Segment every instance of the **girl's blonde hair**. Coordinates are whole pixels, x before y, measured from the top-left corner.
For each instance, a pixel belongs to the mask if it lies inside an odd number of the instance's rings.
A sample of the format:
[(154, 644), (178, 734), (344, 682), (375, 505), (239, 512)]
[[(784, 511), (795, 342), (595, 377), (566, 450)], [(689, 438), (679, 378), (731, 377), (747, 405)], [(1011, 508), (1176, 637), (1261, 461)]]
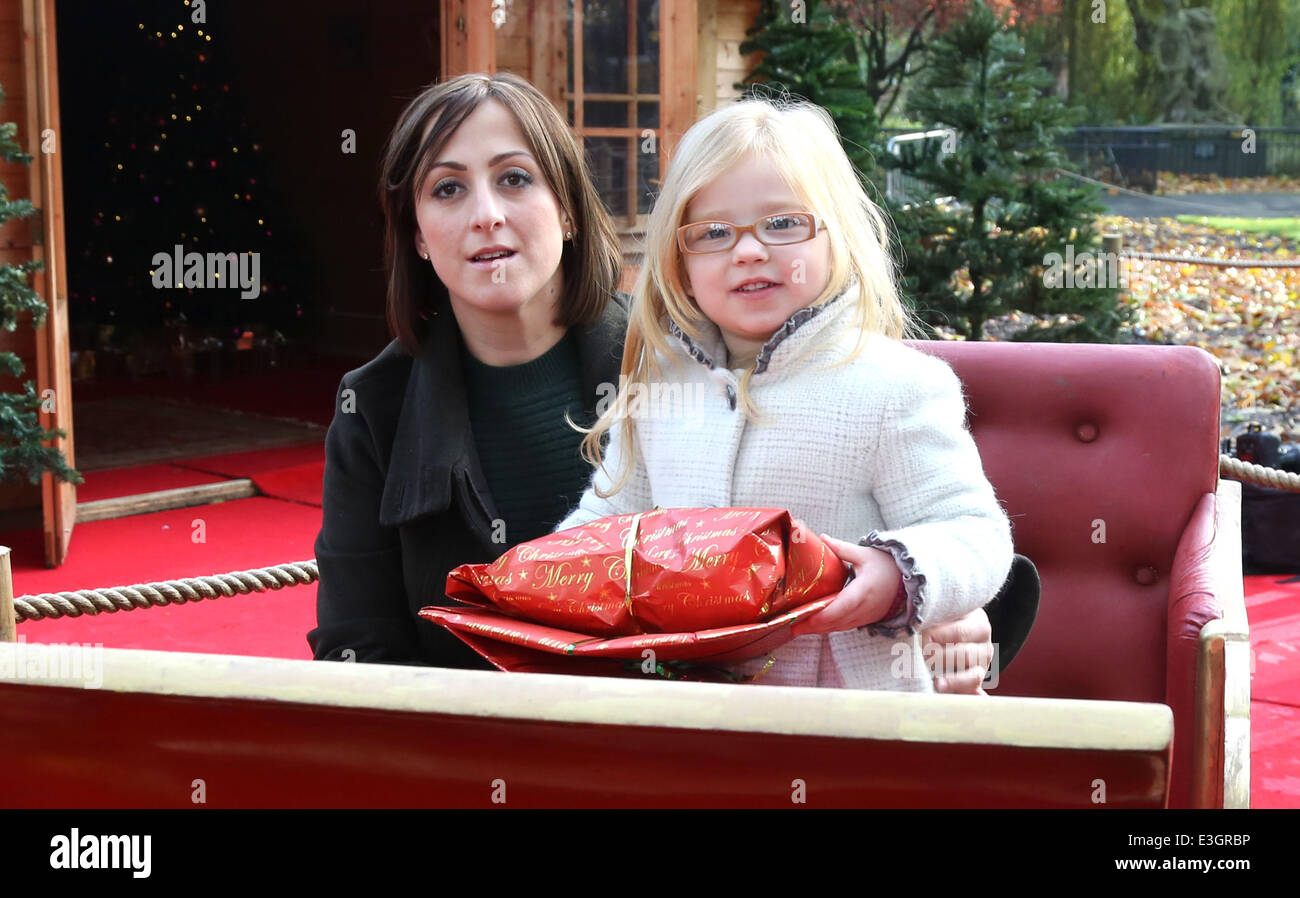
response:
[[(638, 383), (642, 389), (662, 374), (657, 357), (671, 358), (669, 321), (698, 341), (707, 318), (684, 289), (685, 272), (676, 236), (690, 202), (700, 190), (748, 156), (757, 156), (770, 161), (808, 210), (821, 218), (830, 242), (829, 281), (812, 306), (836, 297), (855, 282), (860, 286), (855, 322), (860, 334), (849, 359), (861, 352), (868, 334), (876, 333), (899, 340), (913, 332), (913, 319), (899, 298), (897, 268), (889, 250), (889, 226), (885, 215), (867, 195), (857, 172), (842, 148), (833, 121), (825, 110), (805, 100), (777, 99), (743, 99), (712, 112), (689, 128), (673, 152), (658, 198), (647, 221), (644, 260), (637, 277), (622, 361), (620, 395)], [(625, 484), (636, 457), (635, 420), (626, 414), (626, 396), (619, 395), (587, 432), (582, 444), (582, 457), (601, 468), (601, 442), (610, 429), (620, 421), (625, 428), (627, 455), (609, 490), (596, 489), (602, 497), (614, 494)], [(753, 368), (742, 379), (740, 396), (746, 415), (755, 416), (746, 390)]]

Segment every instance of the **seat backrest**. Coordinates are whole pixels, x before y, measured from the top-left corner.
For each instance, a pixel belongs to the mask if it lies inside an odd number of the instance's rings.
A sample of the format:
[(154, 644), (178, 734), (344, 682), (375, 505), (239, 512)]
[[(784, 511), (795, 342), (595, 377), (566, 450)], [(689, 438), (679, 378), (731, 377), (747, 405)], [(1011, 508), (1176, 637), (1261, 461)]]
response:
[(1042, 593), (1037, 621), (1023, 649), (998, 685), (1000, 695), (1166, 702), (1166, 627), (1171, 568), (1179, 540), (1200, 499), (1217, 487), (1221, 371), (1212, 355), (1195, 347), (936, 341), (909, 344), (947, 361), (963, 383), (969, 409), (968, 424), (981, 452), (984, 469), (1012, 522), (1016, 551), (1029, 557), (1041, 573)]

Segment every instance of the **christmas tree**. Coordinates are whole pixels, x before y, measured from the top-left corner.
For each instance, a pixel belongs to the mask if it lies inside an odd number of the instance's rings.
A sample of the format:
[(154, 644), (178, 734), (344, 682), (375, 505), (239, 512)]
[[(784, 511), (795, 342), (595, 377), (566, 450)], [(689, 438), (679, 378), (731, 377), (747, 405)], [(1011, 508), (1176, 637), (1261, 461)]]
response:
[(90, 7), (77, 15), (94, 18), (79, 33), (94, 36), (92, 50), (104, 54), (98, 63), (114, 65), (112, 76), (65, 100), (65, 119), (76, 119), (78, 132), (94, 134), (93, 141), (68, 148), (67, 179), (70, 315), (76, 331), (116, 332), (109, 341), (124, 346), (129, 336), (161, 342), (164, 328), (169, 322), (195, 342), (205, 337), (230, 345), (246, 331), (300, 335), (311, 284), (298, 258), (281, 199), (269, 188), (256, 127), (249, 122), (221, 42), (206, 21), (207, 11), (178, 0), (156, 0), (133, 7), (132, 14)]
[(927, 182), (936, 197), (954, 197), (955, 203), (918, 203), (890, 209), (903, 247), (905, 291), (922, 320), (931, 326), (949, 325), (967, 339), (981, 340), (985, 322), (1018, 310), (1060, 321), (1049, 326), (1018, 333), (1020, 339), (1095, 342), (1112, 342), (1129, 314), (1117, 295), (1118, 259), (1096, 267), (1094, 216), (1102, 210), (1093, 190), (1057, 173), (1069, 167), (1057, 146), (1058, 135), (1070, 125), (1070, 114), (1059, 99), (1047, 93), (1051, 79), (1026, 52), (1022, 40), (979, 1), (932, 46), (929, 66), (910, 99), (909, 114), (930, 129), (949, 129), (951, 137), (901, 145), (900, 158), (882, 157), (881, 163)]
[[(46, 471), (65, 481), (81, 484), (82, 476), (69, 467), (60, 450), (43, 445), (45, 441), (66, 436), (63, 431), (48, 431), (41, 426), (38, 415), (43, 403), (29, 380), (22, 384), (23, 393), (0, 393), (0, 482), (17, 482), (25, 475), (32, 484), (40, 483), (41, 474)], [(44, 327), (47, 309), (45, 303), (28, 284), (30, 273), (43, 268), (39, 259), (16, 264), (0, 264), (0, 326), (11, 333), (15, 330), (22, 315), (30, 314), (33, 328)], [(18, 128), (14, 122), (0, 123), (0, 160), (29, 166), (33, 160), (14, 139)], [(36, 211), (29, 199), (11, 200), (6, 186), (0, 181), (0, 227), (10, 220), (30, 217)], [(10, 352), (0, 352), (0, 369), (15, 377), (22, 376), (24, 368), (18, 356)], [(0, 104), (4, 103), (4, 92), (0, 88)]]
[(868, 87), (868, 61), (862, 35), (836, 16), (828, 4), (815, 0), (794, 4), (763, 0), (759, 14), (740, 49), (741, 54), (764, 53), (760, 63), (742, 82), (748, 96), (775, 96), (784, 91), (824, 107), (835, 121), (845, 152), (861, 174), (873, 172), (880, 138), (880, 125)]

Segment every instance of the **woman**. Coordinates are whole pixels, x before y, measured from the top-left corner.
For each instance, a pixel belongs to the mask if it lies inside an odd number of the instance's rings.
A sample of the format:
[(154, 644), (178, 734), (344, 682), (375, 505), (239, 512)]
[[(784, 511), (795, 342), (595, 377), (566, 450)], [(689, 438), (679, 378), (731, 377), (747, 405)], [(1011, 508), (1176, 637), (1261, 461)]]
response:
[[(511, 546), (550, 531), (576, 505), (592, 474), (580, 455), (581, 436), (564, 418), (591, 423), (602, 384), (617, 384), (627, 319), (625, 298), (615, 293), (622, 261), (618, 240), (594, 187), (576, 139), (546, 97), (517, 76), (470, 74), (430, 87), (408, 105), (389, 140), (382, 167), (381, 200), (386, 219), (387, 316), (396, 339), (372, 361), (344, 376), (336, 400), (336, 414), (327, 436), (322, 527), (314, 548), (319, 567), (318, 626), (307, 635), (316, 658), (490, 669), (489, 665), (451, 634), (416, 616), (426, 604), (449, 604), (442, 591), (448, 571), (461, 564), (491, 561)], [(952, 653), (989, 658), (989, 622), (982, 611), (928, 634)], [(936, 682), (938, 690), (974, 692), (983, 678), (983, 668)], [(1009, 632), (1026, 633), (1033, 617), (1013, 608), (1014, 627), (999, 627), (1003, 659), (1009, 659)]]

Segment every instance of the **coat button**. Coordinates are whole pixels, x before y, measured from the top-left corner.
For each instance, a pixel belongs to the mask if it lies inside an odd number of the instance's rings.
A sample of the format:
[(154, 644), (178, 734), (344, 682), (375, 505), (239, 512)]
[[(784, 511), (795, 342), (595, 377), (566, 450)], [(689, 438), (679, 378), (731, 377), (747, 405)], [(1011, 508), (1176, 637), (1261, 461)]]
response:
[(1158, 574), (1154, 567), (1148, 566), (1138, 567), (1135, 573), (1135, 579), (1138, 584), (1145, 586), (1149, 586), (1155, 583), (1158, 578)]
[(726, 388), (726, 393), (729, 404), (731, 410), (735, 410), (737, 403), (737, 395), (734, 385), (728, 384)]
[(1098, 429), (1096, 425), (1092, 423), (1082, 423), (1076, 429), (1076, 434), (1080, 442), (1089, 443), (1095, 440), (1098, 435)]

